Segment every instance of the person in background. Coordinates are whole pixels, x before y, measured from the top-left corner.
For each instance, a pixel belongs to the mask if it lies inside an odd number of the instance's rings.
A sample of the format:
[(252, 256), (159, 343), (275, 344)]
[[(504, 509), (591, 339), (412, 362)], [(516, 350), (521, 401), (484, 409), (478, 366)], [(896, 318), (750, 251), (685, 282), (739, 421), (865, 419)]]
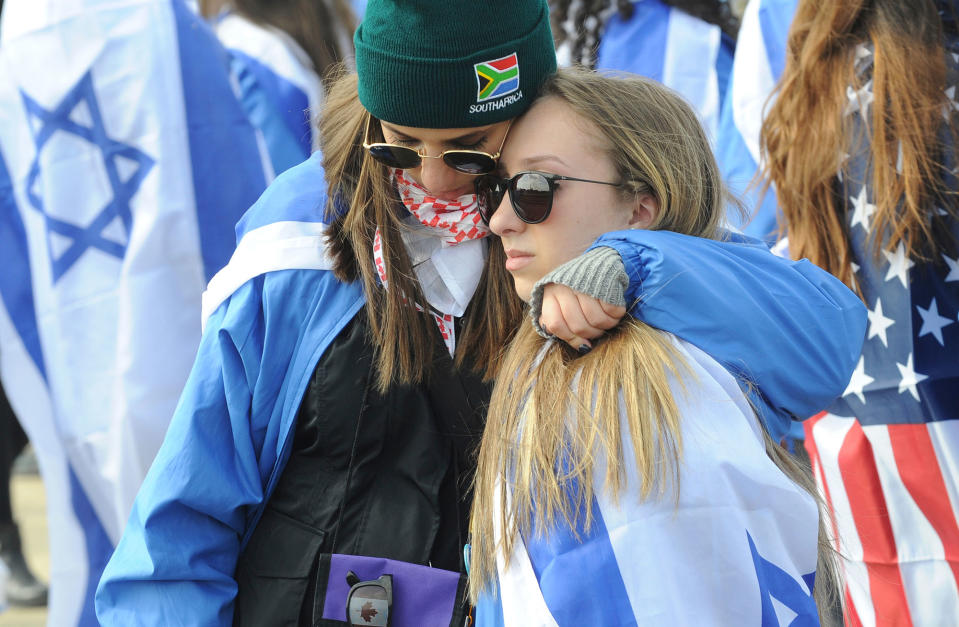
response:
[[(548, 624), (781, 624), (770, 597), (789, 608), (788, 619), (816, 623), (819, 612), (813, 596), (828, 608), (837, 595), (836, 568), (812, 479), (770, 438), (729, 371), (694, 346), (628, 317), (584, 356), (524, 325), (508, 348), (493, 393), (479, 457), (473, 513), (470, 580), (479, 625)], [(605, 231), (644, 229), (703, 237), (721, 237), (726, 198), (709, 143), (693, 111), (679, 96), (648, 78), (608, 78), (584, 71), (562, 70), (545, 84), (540, 99), (512, 130), (496, 174), (478, 180), (482, 209), (511, 257), (508, 266), (518, 295), (527, 302), (552, 279), (553, 268), (579, 255)], [(530, 182), (538, 179), (552, 182), (552, 192)], [(599, 247), (596, 254), (617, 255), (614, 248)], [(860, 307), (860, 333), (866, 317)], [(757, 357), (777, 362), (775, 354)]]
[(0, 598), (5, 594), (6, 601), (12, 606), (44, 606), (47, 601), (47, 586), (40, 582), (31, 571), (24, 556), (19, 528), (13, 517), (10, 488), (12, 467), (17, 457), (29, 442), (15, 415), (0, 384), (0, 560), (6, 567), (9, 573), (4, 590), (0, 590)]
[(239, 98), (249, 118), (262, 134), (274, 171), (278, 174), (305, 160), (318, 145), (318, 135), (314, 122), (321, 109), (326, 88), (334, 68), (342, 63), (351, 61), (353, 56), (351, 37), (357, 21), (347, 0), (200, 0), (200, 13), (211, 22), (218, 37), (231, 54), (231, 69), (239, 86)]
[(559, 61), (562, 65), (577, 64), (592, 68), (629, 72), (652, 78), (679, 92), (697, 111), (711, 141), (715, 142), (736, 42), (738, 20), (726, 0), (550, 0)]
[(784, 70), (761, 134), (766, 177), (774, 187), (784, 218), (790, 256), (806, 257), (854, 288), (868, 308), (869, 327), (859, 360), (843, 395), (825, 412), (806, 422), (806, 443), (820, 486), (834, 513), (847, 584), (846, 601), (849, 624), (941, 624), (959, 615), (959, 473), (954, 462), (959, 449), (959, 365), (954, 353), (959, 345), (959, 215), (956, 148), (959, 70), (959, 26), (956, 3), (936, 0), (800, 0), (790, 31)]

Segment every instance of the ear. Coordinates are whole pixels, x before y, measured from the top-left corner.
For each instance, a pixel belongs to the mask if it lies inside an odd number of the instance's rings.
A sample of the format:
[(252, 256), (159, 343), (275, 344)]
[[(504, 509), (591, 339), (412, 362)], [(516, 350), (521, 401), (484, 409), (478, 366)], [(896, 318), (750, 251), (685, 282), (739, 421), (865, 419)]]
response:
[(660, 206), (658, 198), (647, 192), (637, 194), (633, 202), (633, 210), (629, 222), (629, 228), (634, 229), (646, 229), (656, 222), (659, 216), (660, 210)]

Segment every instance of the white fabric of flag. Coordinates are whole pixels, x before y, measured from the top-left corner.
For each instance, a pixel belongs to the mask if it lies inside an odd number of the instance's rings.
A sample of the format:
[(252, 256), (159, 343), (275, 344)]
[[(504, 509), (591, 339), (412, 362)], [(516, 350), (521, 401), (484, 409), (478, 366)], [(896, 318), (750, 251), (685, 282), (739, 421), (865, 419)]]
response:
[[(758, 422), (732, 376), (707, 355), (690, 344), (677, 340), (675, 345), (692, 370), (681, 388), (677, 380), (670, 383), (681, 413), (682, 449), (678, 498), (640, 501), (635, 460), (627, 453), (623, 469), (627, 483), (617, 503), (599, 489), (592, 505), (595, 521), (589, 531), (577, 529), (579, 538), (568, 528), (551, 529), (547, 540), (535, 530), (518, 541), (507, 569), (499, 559), (498, 598), (485, 597), (477, 608), (477, 626), (488, 627), (499, 625), (816, 625), (818, 620), (812, 593), (817, 556), (818, 511), (814, 499), (789, 480), (766, 455)], [(594, 482), (601, 487), (606, 464), (597, 463)], [(624, 424), (623, 451), (633, 450), (628, 428)]]
[(91, 601), (100, 571), (124, 528), (135, 494), (161, 442), (192, 363), (200, 335), (200, 298), (206, 282), (228, 259), (235, 245), (234, 224), (267, 185), (267, 161), (228, 79), (229, 59), (211, 31), (179, 0), (7, 0), (0, 37), (0, 267), (0, 354), (4, 387), (37, 452), (46, 487), (51, 534), (52, 579), (50, 625), (96, 624)]

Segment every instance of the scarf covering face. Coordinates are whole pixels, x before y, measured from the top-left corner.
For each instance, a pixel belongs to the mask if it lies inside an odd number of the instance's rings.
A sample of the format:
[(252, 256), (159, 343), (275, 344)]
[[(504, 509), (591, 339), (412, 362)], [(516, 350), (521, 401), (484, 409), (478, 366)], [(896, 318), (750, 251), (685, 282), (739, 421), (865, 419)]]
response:
[[(490, 232), (480, 216), (476, 194), (466, 194), (452, 201), (438, 199), (420, 185), (405, 177), (402, 170), (394, 170), (394, 181), (401, 200), (411, 214), (402, 220), (401, 234), (416, 275), (450, 355), (455, 354), (454, 318), (463, 315), (477, 287), (485, 266), (487, 249), (482, 241)], [(380, 231), (378, 227), (374, 236), (373, 255), (375, 268), (383, 285), (388, 290)], [(414, 302), (417, 310), (424, 311), (424, 307)]]

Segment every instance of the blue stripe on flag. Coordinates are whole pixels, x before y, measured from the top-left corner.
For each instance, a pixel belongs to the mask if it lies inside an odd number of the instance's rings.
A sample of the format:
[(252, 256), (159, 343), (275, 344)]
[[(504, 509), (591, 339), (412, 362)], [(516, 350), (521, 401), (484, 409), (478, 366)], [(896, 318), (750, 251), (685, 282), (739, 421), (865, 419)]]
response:
[[(181, 1), (173, 1), (176, 22), (187, 124), (189, 129), (189, 138), (200, 241), (205, 277), (207, 281), (227, 263), (235, 247), (234, 226), (242, 215), (256, 200), (265, 187), (267, 182), (260, 159), (254, 130), (239, 104), (229, 82), (229, 57), (211, 30)], [(223, 159), (221, 155), (231, 155), (236, 158)]]
[(312, 137), (308, 97), (301, 89), (276, 73), (269, 67), (253, 57), (239, 50), (231, 49), (232, 66), (239, 82), (241, 93), (241, 103), (248, 117), (262, 133), (267, 145), (274, 171), (278, 174), (305, 160), (312, 152)]
[(475, 611), (476, 627), (504, 627), (505, 623), (499, 580), (497, 579), (492, 591), (481, 596), (476, 606)]
[(96, 627), (100, 624), (96, 617), (94, 605), (94, 595), (103, 571), (113, 552), (114, 548), (101, 524), (71, 466), (69, 472), (69, 479), (72, 507), (84, 536), (88, 567), (87, 580), (87, 587), (84, 597), (84, 604), (77, 623), (78, 627)]
[(758, 13), (763, 39), (767, 54), (768, 62), (774, 79), (778, 80), (782, 75), (786, 59), (786, 48), (788, 33), (798, 0), (761, 0)]
[[(762, 627), (780, 627), (780, 621), (772, 602), (774, 598), (797, 615), (790, 623), (790, 627), (813, 627), (819, 625), (817, 608), (812, 597), (793, 577), (773, 563), (762, 557), (758, 552), (752, 537), (747, 531), (746, 535), (756, 571), (762, 607)], [(806, 582), (811, 575), (806, 575), (802, 577)]]
[(509, 93), (519, 88), (519, 78), (517, 77), (500, 84), (489, 97), (490, 98)]
[(721, 34), (721, 42), (716, 59), (715, 67), (719, 92), (719, 100), (721, 109), (725, 105), (726, 101), (726, 96), (733, 70), (733, 56), (736, 45), (736, 41), (723, 31)]
[(603, 34), (597, 56), (597, 68), (611, 68), (643, 75), (661, 82), (663, 78), (663, 66), (667, 42), (668, 20), (671, 9), (658, 0), (649, 0), (635, 4), (633, 17), (625, 22), (616, 14), (609, 21)]
[(775, 191), (771, 187), (763, 198), (760, 193), (762, 182), (752, 184), (758, 168), (735, 123), (731, 102), (732, 91), (728, 90), (728, 100), (722, 111), (720, 122), (716, 152), (717, 161), (724, 179), (731, 192), (743, 201), (747, 214), (745, 223), (740, 217), (738, 213), (730, 208), (727, 217), (732, 224), (750, 236), (764, 241), (768, 246), (776, 242), (778, 206)]
[(594, 497), (591, 506), (594, 520), (588, 533), (581, 528), (586, 514), (583, 506), (578, 513), (578, 540), (572, 529), (560, 523), (549, 531), (547, 540), (537, 529), (523, 539), (544, 599), (553, 617), (559, 626), (602, 625), (635, 625), (635, 617), (599, 505)]
[(44, 380), (46, 380), (46, 369), (40, 340), (32, 288), (32, 274), (29, 262), (29, 254), (25, 229), (14, 195), (13, 183), (2, 155), (0, 153), (0, 269), (0, 295), (16, 330)]

